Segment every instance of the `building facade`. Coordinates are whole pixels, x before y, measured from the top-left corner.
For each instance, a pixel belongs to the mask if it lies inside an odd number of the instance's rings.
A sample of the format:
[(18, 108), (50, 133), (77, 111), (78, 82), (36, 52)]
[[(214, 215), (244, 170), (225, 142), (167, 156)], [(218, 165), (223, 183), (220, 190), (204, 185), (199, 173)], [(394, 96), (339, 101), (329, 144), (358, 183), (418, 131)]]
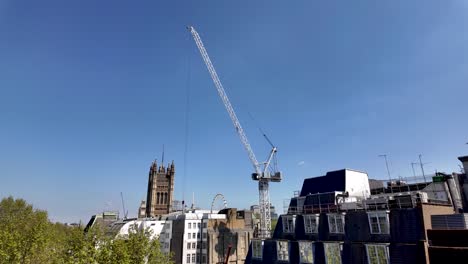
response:
[(158, 167), (156, 161), (154, 161), (150, 168), (148, 180), (148, 186), (146, 204), (145, 209), (146, 213), (145, 217), (156, 217), (170, 213), (172, 207), (173, 199), (174, 188), (175, 166), (173, 161), (167, 168), (162, 164)]
[(189, 210), (185, 212), (175, 212), (170, 214), (165, 218), (165, 222), (159, 236), (162, 251), (165, 253), (172, 253), (174, 262), (178, 264), (207, 264), (224, 263), (225, 258), (229, 255), (229, 263), (245, 263), (246, 258), (250, 243), (253, 236), (252, 213), (248, 211), (229, 208), (224, 209), (217, 213), (212, 213), (208, 210)]
[(366, 184), (367, 174), (347, 169), (327, 173), (327, 175), (305, 180), (299, 195), (291, 200), (287, 214), (281, 215), (279, 219), (271, 239), (264, 240), (254, 239), (251, 244), (247, 258), (245, 263), (368, 263), (372, 264), (405, 263), (429, 263), (429, 246), (428, 231), (431, 227), (431, 216), (456, 213), (453, 204), (449, 201), (440, 201), (433, 203), (427, 198), (427, 194), (419, 190), (402, 192), (386, 191), (379, 194), (371, 195), (369, 183)]

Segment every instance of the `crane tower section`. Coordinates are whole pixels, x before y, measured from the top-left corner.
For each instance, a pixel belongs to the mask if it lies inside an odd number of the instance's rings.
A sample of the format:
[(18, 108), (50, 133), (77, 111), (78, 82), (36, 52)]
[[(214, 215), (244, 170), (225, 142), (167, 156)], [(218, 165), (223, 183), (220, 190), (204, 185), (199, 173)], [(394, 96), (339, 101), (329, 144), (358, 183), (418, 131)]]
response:
[(243, 145), (254, 168), (254, 173), (252, 173), (252, 179), (259, 181), (259, 198), (260, 220), (260, 226), (258, 232), (258, 236), (261, 238), (269, 238), (271, 235), (271, 218), (270, 209), (269, 182), (280, 182), (282, 176), (276, 167), (276, 156), (277, 148), (273, 145), (267, 160), (264, 162), (259, 163), (253, 151), (231, 104), (219, 78), (200, 37), (196, 30), (191, 26), (186, 28), (190, 31), (204, 61), (214, 83), (218, 93), (229, 115), (240, 140)]

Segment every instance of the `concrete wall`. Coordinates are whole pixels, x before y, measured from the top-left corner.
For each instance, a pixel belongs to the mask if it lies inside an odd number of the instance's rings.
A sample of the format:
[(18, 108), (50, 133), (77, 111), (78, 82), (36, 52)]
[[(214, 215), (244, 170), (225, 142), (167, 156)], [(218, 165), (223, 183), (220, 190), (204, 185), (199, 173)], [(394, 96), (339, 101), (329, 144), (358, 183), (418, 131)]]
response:
[(176, 220), (172, 220), (172, 238), (170, 247), (172, 252), (174, 253), (173, 260), (174, 260), (176, 264), (178, 264), (182, 263), (183, 259), (184, 258), (185, 258), (184, 236), (185, 224), (184, 219), (180, 219)]
[(354, 171), (352, 170), (346, 170), (346, 184), (345, 182), (346, 190), (350, 196), (369, 197), (370, 195), (370, 189), (368, 176), (366, 173)]
[(231, 247), (229, 258), (229, 263), (244, 263), (246, 259), (246, 256), (249, 250), (250, 242), (253, 237), (253, 233), (251, 212), (247, 211), (243, 211), (243, 213), (238, 213), (236, 209), (229, 209), (223, 212), (227, 214), (227, 219), (210, 219), (207, 223), (207, 230), (208, 236), (207, 251), (208, 263), (216, 263), (223, 262), (228, 252), (229, 244)]

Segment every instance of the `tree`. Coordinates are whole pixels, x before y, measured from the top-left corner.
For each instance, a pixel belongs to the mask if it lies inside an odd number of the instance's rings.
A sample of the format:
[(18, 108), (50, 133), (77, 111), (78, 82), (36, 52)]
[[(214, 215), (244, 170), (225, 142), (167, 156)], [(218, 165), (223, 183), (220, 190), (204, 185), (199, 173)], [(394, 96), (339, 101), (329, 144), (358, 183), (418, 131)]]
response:
[(84, 264), (92, 263), (101, 264), (113, 263), (130, 264), (162, 264), (173, 263), (170, 256), (161, 252), (158, 239), (151, 239), (151, 232), (147, 229), (141, 229), (136, 226), (131, 227), (128, 235), (117, 237), (106, 235), (103, 229), (99, 227), (92, 228), (85, 233), (82, 227), (71, 227), (58, 223), (51, 223), (48, 219), (46, 211), (35, 209), (23, 200), (9, 197), (1, 200), (0, 205), (0, 264), (6, 263), (11, 264), (47, 263)]
[(47, 258), (44, 250), (50, 238), (47, 234), (49, 223), (47, 217), (47, 212), (39, 210), (33, 210), (33, 207), (21, 199), (13, 199), (13, 197), (4, 198), (0, 203), (0, 263), (37, 263)]

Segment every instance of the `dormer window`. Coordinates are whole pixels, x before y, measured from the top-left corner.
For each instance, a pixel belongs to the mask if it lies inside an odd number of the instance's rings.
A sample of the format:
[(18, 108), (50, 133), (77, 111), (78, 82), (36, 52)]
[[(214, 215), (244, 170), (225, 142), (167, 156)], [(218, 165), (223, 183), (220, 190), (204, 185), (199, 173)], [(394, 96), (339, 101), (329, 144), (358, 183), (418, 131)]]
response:
[(252, 258), (257, 259), (262, 259), (263, 241), (261, 240), (253, 240), (251, 241), (252, 249)]
[(368, 212), (368, 217), (371, 234), (389, 234), (389, 220), (388, 215), (386, 211), (377, 211), (373, 212)]
[(294, 233), (295, 227), (295, 216), (291, 215), (284, 215), (283, 217), (282, 215), (283, 232), (286, 233)]
[(304, 215), (304, 221), (305, 233), (318, 233), (319, 217), (319, 215)]
[(328, 214), (329, 232), (332, 233), (336, 233), (340, 234), (344, 233), (345, 216), (342, 214)]

